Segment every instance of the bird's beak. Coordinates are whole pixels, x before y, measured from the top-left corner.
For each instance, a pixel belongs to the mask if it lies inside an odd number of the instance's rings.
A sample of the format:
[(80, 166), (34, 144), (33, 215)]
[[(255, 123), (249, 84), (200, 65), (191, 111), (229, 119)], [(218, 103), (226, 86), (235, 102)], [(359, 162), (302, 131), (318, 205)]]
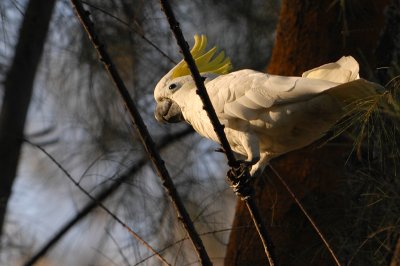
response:
[(173, 101), (169, 99), (163, 99), (162, 101), (158, 102), (155, 111), (155, 118), (160, 122), (177, 123), (183, 121), (184, 121), (183, 115), (182, 114), (181, 109), (178, 104)]

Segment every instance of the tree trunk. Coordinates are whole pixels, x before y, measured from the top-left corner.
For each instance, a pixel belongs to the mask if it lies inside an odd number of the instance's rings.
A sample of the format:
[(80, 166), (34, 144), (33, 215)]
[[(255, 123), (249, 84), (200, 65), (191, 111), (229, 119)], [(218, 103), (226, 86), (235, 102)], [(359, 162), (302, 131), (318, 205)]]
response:
[[(362, 1), (338, 1), (324, 0), (283, 0), (276, 36), (275, 44), (268, 70), (272, 74), (300, 76), (304, 71), (326, 63), (338, 60), (342, 55), (353, 55), (361, 64), (361, 76), (377, 66), (374, 54), (384, 22), (384, 9), (389, 1), (366, 0)], [(345, 223), (349, 223), (343, 216), (346, 206), (346, 194), (341, 190), (344, 174), (344, 166), (353, 144), (342, 140), (319, 148), (315, 145), (285, 155), (272, 161), (271, 164), (286, 181), (309, 212), (337, 253), (341, 243), (335, 234)], [(336, 265), (319, 238), (286, 190), (272, 173), (266, 170), (267, 177), (256, 181), (257, 194), (256, 198), (275, 247), (279, 265)], [(261, 243), (243, 202), (238, 201), (235, 217), (225, 260), (225, 265), (268, 265)], [(338, 253), (342, 264), (346, 261), (346, 254)], [(345, 3), (346, 7), (341, 7), (338, 3)]]
[(12, 186), (16, 176), (22, 141), (25, 122), (32, 93), (35, 75), (39, 64), (48, 30), (49, 24), (54, 6), (56, 0), (30, 0), (27, 7), (20, 30), (18, 42), (15, 48), (14, 58), (6, 75), (4, 83), (4, 92), (3, 101), (0, 114), (0, 216), (0, 237), (2, 230), (9, 197), (11, 196)]

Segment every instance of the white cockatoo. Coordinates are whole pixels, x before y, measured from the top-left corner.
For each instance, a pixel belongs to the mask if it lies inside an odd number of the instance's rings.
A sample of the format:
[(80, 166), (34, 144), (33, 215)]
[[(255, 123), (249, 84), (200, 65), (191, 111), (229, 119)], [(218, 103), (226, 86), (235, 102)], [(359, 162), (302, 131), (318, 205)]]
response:
[[(194, 46), (191, 53), (202, 76), (209, 96), (220, 122), (225, 126), (224, 130), (230, 145), (238, 157), (252, 165), (250, 174), (254, 175), (260, 173), (272, 158), (303, 147), (308, 145), (320, 138), (345, 114), (344, 107), (358, 100), (375, 95), (382, 88), (378, 85), (359, 78), (359, 66), (356, 60), (350, 56), (343, 57), (334, 63), (329, 63), (303, 73), (302, 77), (294, 77), (278, 76), (247, 69), (228, 73), (231, 68), (230, 59), (225, 57), (223, 51), (215, 56), (216, 47), (206, 51), (207, 39), (204, 35), (200, 36), (196, 35)], [(156, 86), (154, 95), (157, 105), (155, 112), (155, 116), (158, 121), (174, 123), (182, 121), (188, 122), (199, 134), (216, 142), (219, 141), (200, 98), (196, 93), (196, 87), (186, 63), (182, 60), (160, 80)]]

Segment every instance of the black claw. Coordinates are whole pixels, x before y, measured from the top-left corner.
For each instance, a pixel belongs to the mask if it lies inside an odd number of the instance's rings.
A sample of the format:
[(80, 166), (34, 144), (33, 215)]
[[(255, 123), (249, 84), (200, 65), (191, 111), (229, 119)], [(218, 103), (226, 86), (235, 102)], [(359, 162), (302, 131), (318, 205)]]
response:
[(251, 184), (253, 180), (252, 176), (250, 174), (250, 168), (252, 165), (252, 163), (247, 161), (238, 161), (238, 165), (237, 167), (233, 167), (228, 171), (227, 176), (228, 179), (231, 184), (231, 186), (236, 195), (240, 196), (241, 198), (245, 200), (254, 195), (254, 190)]
[(259, 157), (257, 157), (253, 158), (251, 161), (243, 160), (238, 160), (236, 161), (240, 164), (248, 165), (246, 166), (250, 167), (257, 163), (260, 159)]
[(222, 148), (217, 148), (219, 149), (215, 149), (215, 152), (225, 153), (225, 150)]

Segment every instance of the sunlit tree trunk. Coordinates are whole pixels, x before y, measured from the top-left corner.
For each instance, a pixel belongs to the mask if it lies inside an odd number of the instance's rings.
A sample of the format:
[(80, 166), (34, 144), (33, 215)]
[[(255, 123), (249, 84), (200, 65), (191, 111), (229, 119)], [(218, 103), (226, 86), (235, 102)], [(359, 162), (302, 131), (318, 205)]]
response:
[(35, 75), (39, 64), (48, 30), (49, 24), (54, 6), (56, 0), (30, 0), (27, 6), (19, 34), (19, 38), (15, 48), (14, 58), (5, 77), (4, 86), (4, 94), (0, 114), (0, 234), (3, 227), (8, 201), (11, 195), (13, 183), (16, 177), (27, 112), (31, 98)]
[[(277, 31), (275, 45), (267, 71), (272, 74), (299, 76), (304, 71), (323, 64), (337, 60), (343, 55), (353, 55), (360, 63), (364, 77), (377, 66), (375, 52), (384, 22), (384, 9), (389, 1), (366, 0), (362, 1), (300, 0), (283, 0)], [(287, 182), (315, 220), (322, 232), (331, 243), (344, 264), (347, 258), (346, 254), (340, 253), (340, 245), (343, 240), (336, 237), (336, 232), (346, 223), (350, 222), (343, 217), (346, 206), (346, 196), (341, 189), (344, 176), (344, 166), (350, 152), (352, 144), (341, 139), (319, 148), (316, 144), (273, 160), (271, 164)], [(271, 172), (266, 171), (266, 177), (256, 181), (257, 193), (257, 200), (275, 246), (279, 265), (334, 265), (333, 261), (315, 232), (279, 180)], [(243, 202), (239, 201), (237, 207), (224, 265), (267, 265), (266, 257)]]

